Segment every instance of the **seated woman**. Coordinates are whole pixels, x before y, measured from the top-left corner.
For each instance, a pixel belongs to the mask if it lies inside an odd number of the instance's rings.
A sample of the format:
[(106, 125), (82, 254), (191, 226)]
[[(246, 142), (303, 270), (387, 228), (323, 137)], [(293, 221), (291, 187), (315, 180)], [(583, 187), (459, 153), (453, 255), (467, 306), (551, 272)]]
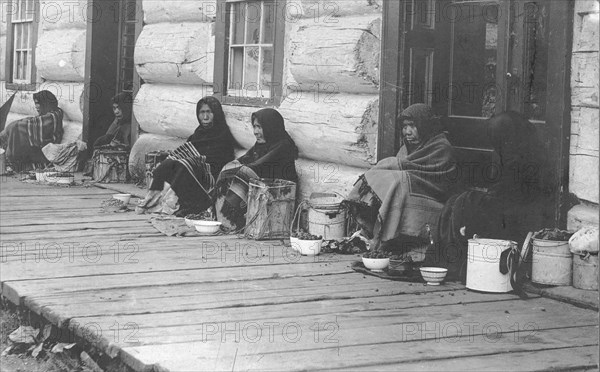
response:
[(399, 117), (402, 128), (402, 144), (396, 156), (383, 159), (360, 177), (344, 204), (348, 206), (350, 212), (362, 228), (362, 234), (370, 240), (370, 249), (384, 249), (405, 253), (417, 244), (421, 245), (430, 239), (430, 227), (434, 228), (443, 204), (450, 195), (456, 169), (452, 146), (441, 129), (438, 121), (430, 107), (424, 104), (414, 104), (404, 110)]
[(273, 109), (267, 108), (253, 113), (251, 117), (256, 143), (247, 153), (235, 161), (227, 165), (221, 173), (217, 182), (216, 195), (217, 199), (217, 212), (219, 219), (231, 228), (240, 228), (246, 225), (247, 196), (250, 180), (263, 178), (272, 179), (281, 179), (294, 182), (298, 181), (295, 165), (295, 161), (298, 156), (298, 150), (294, 142), (286, 131), (283, 118), (280, 113)]
[(133, 101), (131, 93), (127, 92), (122, 92), (112, 98), (112, 108), (115, 118), (109, 127), (105, 135), (98, 138), (94, 143), (94, 149), (109, 145), (112, 147), (129, 147), (131, 131), (131, 125), (132, 107)]
[(0, 134), (0, 146), (6, 150), (7, 159), (14, 165), (25, 166), (32, 163), (37, 163), (46, 164), (48, 161), (42, 152), (42, 148), (50, 143), (61, 143), (63, 134), (63, 111), (58, 106), (58, 100), (50, 91), (44, 90), (32, 95), (39, 116), (25, 118), (9, 123), (6, 127)]
[(488, 134), (500, 164), (497, 180), (487, 192), (479, 191), (468, 191), (452, 196), (446, 203), (439, 219), (435, 243), (427, 252), (426, 261), (434, 265), (448, 268), (448, 278), (465, 279), (466, 271), (468, 240), (476, 234), (481, 238), (511, 240), (521, 244), (529, 231), (536, 231), (543, 227), (543, 221), (551, 216), (543, 216), (543, 205), (549, 202), (542, 187), (545, 170), (545, 150), (537, 136), (535, 128), (527, 119), (517, 112), (505, 112), (494, 116), (488, 120)]
[[(208, 96), (201, 99), (196, 105), (196, 116), (200, 124), (193, 134), (188, 138), (187, 142), (172, 152), (170, 156), (153, 171), (153, 180), (146, 198), (140, 203), (138, 212), (151, 213), (155, 212), (174, 213), (178, 216), (201, 213), (212, 207), (213, 203), (210, 194), (215, 184), (215, 181), (224, 165), (234, 159), (233, 146), (234, 142), (225, 118), (221, 104), (216, 98)], [(176, 205), (170, 195), (173, 191), (176, 196)]]

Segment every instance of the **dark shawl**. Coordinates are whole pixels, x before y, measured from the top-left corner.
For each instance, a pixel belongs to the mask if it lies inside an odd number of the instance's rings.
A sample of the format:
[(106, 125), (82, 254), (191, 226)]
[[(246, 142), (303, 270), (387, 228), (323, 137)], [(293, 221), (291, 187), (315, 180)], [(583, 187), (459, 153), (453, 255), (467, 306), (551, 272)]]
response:
[[(420, 134), (423, 140), (412, 152), (405, 139), (396, 157), (385, 158), (360, 177), (347, 199), (351, 202), (378, 208), (378, 214), (373, 233), (380, 241), (389, 241), (402, 235), (429, 239), (428, 226), (435, 227), (444, 202), (449, 198), (454, 184), (456, 168), (453, 149), (445, 134), (435, 130), (433, 120), (425, 120), (418, 116)], [(401, 116), (408, 117), (413, 106), (403, 112)]]
[(51, 92), (44, 90), (32, 95), (35, 102), (40, 104), (40, 115), (34, 117), (30, 117), (15, 121), (7, 125), (5, 129), (0, 135), (0, 141), (6, 149), (6, 154), (8, 159), (15, 162), (46, 162), (46, 159), (40, 149), (50, 143), (59, 143), (62, 141), (63, 129), (63, 112), (58, 106), (58, 102), (56, 98)]
[(250, 180), (254, 178), (285, 179), (296, 183), (298, 179), (295, 167), (295, 160), (298, 155), (298, 150), (294, 142), (285, 130), (284, 119), (275, 109), (266, 108), (252, 114), (252, 123), (256, 118), (263, 128), (263, 133), (266, 143), (256, 144), (243, 156), (238, 159), (244, 166), (227, 170), (222, 172), (217, 183), (217, 197), (225, 195), (225, 199), (221, 214), (240, 228), (244, 225), (247, 206), (247, 194)]
[[(488, 135), (500, 162), (500, 175), (497, 183), (486, 192), (480, 191), (468, 191), (452, 196), (445, 205), (440, 216), (437, 233), (435, 239), (436, 244), (428, 253), (428, 258), (434, 264), (448, 267), (451, 275), (459, 275), (463, 280), (466, 273), (466, 263), (468, 240), (475, 234), (482, 238), (510, 240), (522, 243), (528, 231), (536, 231), (543, 227), (544, 220), (548, 220), (552, 216), (544, 216), (542, 212), (547, 201), (543, 187), (546, 171), (545, 150), (538, 138), (534, 125), (517, 112), (505, 112), (491, 117), (487, 123), (489, 130)], [(464, 236), (459, 230), (464, 227)]]
[(298, 150), (294, 142), (286, 131), (283, 117), (274, 109), (266, 108), (253, 113), (251, 118), (253, 123), (256, 118), (263, 128), (263, 133), (266, 143), (256, 143), (245, 155), (238, 159), (243, 164), (252, 169), (260, 178), (281, 179), (297, 182), (298, 179), (295, 167), (295, 160), (298, 156)]
[(131, 129), (132, 109), (133, 99), (131, 93), (127, 92), (122, 92), (112, 98), (112, 103), (118, 105), (122, 112), (122, 119), (115, 118), (108, 129), (105, 135), (112, 136), (112, 140), (114, 140), (127, 145), (130, 143)]
[(186, 140), (190, 143), (197, 149), (199, 153), (206, 157), (206, 163), (211, 164), (211, 173), (216, 180), (223, 166), (234, 159), (234, 140), (229, 130), (221, 104), (217, 99), (211, 96), (207, 96), (198, 101), (196, 108), (196, 117), (200, 123), (198, 114), (203, 104), (207, 104), (213, 112), (213, 126), (206, 129), (199, 125), (195, 132)]

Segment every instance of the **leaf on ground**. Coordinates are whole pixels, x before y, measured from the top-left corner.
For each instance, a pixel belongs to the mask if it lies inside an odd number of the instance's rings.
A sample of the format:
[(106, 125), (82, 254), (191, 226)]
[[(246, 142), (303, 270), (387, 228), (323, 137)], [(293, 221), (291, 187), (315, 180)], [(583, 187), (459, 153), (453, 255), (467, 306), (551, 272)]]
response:
[(41, 341), (43, 342), (47, 340), (51, 335), (52, 331), (52, 325), (50, 324), (48, 324), (44, 327), (42, 339)]
[(36, 359), (42, 350), (43, 348), (43, 342), (41, 342), (34, 348), (32, 352), (32, 356)]
[(31, 344), (36, 344), (36, 338), (41, 330), (28, 326), (21, 326), (9, 335), (9, 339), (14, 343)]
[(75, 343), (67, 344), (69, 343), (58, 343), (52, 348), (51, 352), (54, 353), (60, 353), (64, 352), (65, 349), (70, 349), (76, 345)]
[(10, 345), (12, 346), (8, 346), (5, 350), (4, 349), (1, 355), (2, 356), (4, 357), (5, 356), (9, 354), (10, 354), (11, 350), (13, 349), (13, 345)]

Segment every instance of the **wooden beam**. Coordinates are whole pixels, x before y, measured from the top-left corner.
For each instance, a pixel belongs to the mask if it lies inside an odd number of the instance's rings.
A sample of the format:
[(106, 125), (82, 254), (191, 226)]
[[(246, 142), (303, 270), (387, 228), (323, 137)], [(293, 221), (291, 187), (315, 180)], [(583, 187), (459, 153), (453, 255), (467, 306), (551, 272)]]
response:
[(555, 165), (554, 171), (556, 188), (555, 193), (555, 223), (558, 227), (566, 228), (567, 209), (563, 202), (563, 198), (568, 195), (569, 177), (569, 152), (571, 121), (571, 103), (570, 78), (572, 51), (574, 6), (572, 1), (551, 1), (550, 5), (549, 20), (549, 32), (547, 90), (546, 119), (550, 140), (550, 149), (555, 149), (556, 159), (551, 159), (550, 163)]
[(395, 146), (397, 134), (396, 125), (396, 118), (402, 97), (402, 76), (404, 55), (403, 46), (404, 42), (402, 34), (403, 25), (400, 20), (404, 19), (403, 12), (403, 1), (388, 0), (383, 3), (382, 45), (381, 62), (380, 93), (380, 110), (378, 130), (377, 155), (378, 160), (387, 157), (395, 155)]

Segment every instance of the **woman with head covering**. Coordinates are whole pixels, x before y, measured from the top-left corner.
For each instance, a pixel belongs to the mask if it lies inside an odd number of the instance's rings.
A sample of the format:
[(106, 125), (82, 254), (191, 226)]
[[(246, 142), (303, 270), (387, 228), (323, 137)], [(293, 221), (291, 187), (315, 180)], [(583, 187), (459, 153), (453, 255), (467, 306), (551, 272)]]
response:
[(294, 142), (286, 131), (283, 118), (280, 113), (273, 109), (267, 108), (253, 113), (251, 117), (256, 143), (246, 154), (230, 164), (220, 174), (216, 189), (217, 203), (217, 212), (221, 220), (226, 219), (230, 227), (239, 228), (245, 225), (245, 215), (247, 208), (247, 194), (250, 180), (263, 178), (270, 179), (280, 179), (297, 182), (298, 178), (295, 166), (295, 161), (298, 156), (298, 150)]
[(476, 234), (481, 238), (509, 240), (521, 243), (529, 231), (536, 231), (542, 228), (544, 220), (552, 220), (551, 216), (543, 216), (543, 205), (549, 201), (545, 195), (550, 194), (543, 187), (547, 170), (545, 156), (545, 149), (538, 137), (535, 126), (519, 113), (511, 111), (495, 115), (488, 120), (488, 135), (498, 160), (498, 173), (494, 183), (487, 191), (467, 191), (453, 196), (446, 202), (439, 219), (437, 232), (434, 240), (436, 244), (427, 251), (426, 262), (448, 268), (448, 278), (465, 279), (466, 269), (468, 240)]
[[(233, 138), (229, 130), (221, 104), (216, 98), (208, 96), (201, 99), (196, 105), (196, 116), (199, 122), (199, 126), (183, 145), (171, 152), (168, 158), (159, 165), (153, 172), (153, 180), (146, 198), (141, 202), (139, 212), (153, 212), (174, 213), (179, 216), (201, 213), (212, 207), (213, 203), (210, 194), (215, 185), (215, 180), (224, 165), (231, 161), (234, 157), (233, 147), (234, 143)], [(177, 206), (171, 197), (173, 192), (176, 196)]]
[(61, 143), (63, 132), (63, 112), (58, 106), (58, 100), (50, 91), (44, 90), (37, 93), (33, 94), (33, 98), (38, 116), (30, 117), (15, 121), (7, 125), (5, 129), (0, 133), (0, 144), (6, 151), (7, 159), (14, 164), (35, 163), (47, 163), (47, 160), (41, 150), (45, 145), (52, 143)]
[(133, 101), (131, 93), (127, 92), (122, 92), (112, 98), (112, 108), (115, 118), (109, 127), (105, 135), (98, 138), (94, 143), (94, 148), (97, 148), (109, 145), (113, 147), (128, 147), (130, 142), (132, 107)]
[(429, 229), (435, 227), (442, 204), (450, 196), (456, 168), (452, 147), (430, 107), (424, 104), (414, 104), (404, 110), (398, 118), (402, 129), (402, 144), (396, 156), (383, 159), (361, 176), (345, 202), (354, 217), (362, 228), (362, 232), (370, 241), (371, 249), (390, 249), (407, 251), (411, 244), (429, 241)]

